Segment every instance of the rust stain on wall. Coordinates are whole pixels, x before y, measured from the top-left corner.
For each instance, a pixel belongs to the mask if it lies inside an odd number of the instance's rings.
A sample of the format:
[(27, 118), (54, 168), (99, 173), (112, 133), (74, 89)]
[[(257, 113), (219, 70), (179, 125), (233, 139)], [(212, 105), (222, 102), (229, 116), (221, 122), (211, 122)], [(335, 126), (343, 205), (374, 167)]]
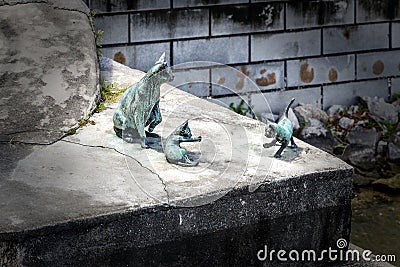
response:
[(225, 82), (225, 78), (223, 77), (221, 77), (218, 81), (217, 83), (220, 85), (224, 84)]
[(264, 68), (260, 70), (260, 73), (261, 75), (265, 73), (266, 72), (266, 68), (265, 70)]
[(362, 69), (363, 72), (366, 72), (367, 71), (367, 67), (363, 66)]
[(276, 82), (276, 75), (273, 71), (273, 73), (267, 74), (267, 77), (263, 77), (259, 78), (256, 79), (256, 84), (260, 86), (266, 86), (277, 83)]
[(344, 38), (347, 40), (350, 38), (350, 30), (349, 29), (345, 29), (345, 31), (343, 33)]
[(338, 73), (337, 73), (336, 69), (332, 68), (329, 71), (328, 78), (329, 76), (329, 81), (332, 82), (333, 82), (337, 81), (338, 77)]
[(310, 68), (308, 63), (305, 63), (301, 65), (300, 70), (300, 77), (301, 81), (305, 82), (306, 83), (310, 83), (314, 78), (314, 70), (311, 66)]
[(115, 53), (114, 57), (114, 61), (116, 61), (117, 62), (125, 65), (126, 61), (126, 59), (123, 53), (119, 51), (120, 52)]
[(239, 81), (235, 86), (236, 89), (239, 90), (243, 89), (244, 85), (244, 79), (251, 73), (247, 70), (246, 66), (242, 66), (240, 71), (237, 72), (237, 76), (241, 79)]
[(377, 60), (373, 65), (372, 68), (373, 74), (378, 75), (382, 74), (384, 70), (384, 64), (381, 60)]

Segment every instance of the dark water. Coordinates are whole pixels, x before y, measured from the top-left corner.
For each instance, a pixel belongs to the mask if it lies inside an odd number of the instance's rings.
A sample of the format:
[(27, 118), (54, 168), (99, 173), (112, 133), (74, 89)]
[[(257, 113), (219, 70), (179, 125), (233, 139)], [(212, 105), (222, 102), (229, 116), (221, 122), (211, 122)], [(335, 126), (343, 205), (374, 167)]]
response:
[(360, 189), (355, 191), (356, 196), (352, 202), (353, 215), (352, 216), (352, 225), (351, 242), (361, 248), (371, 250), (376, 255), (383, 255), (394, 254), (396, 257), (396, 262), (389, 262), (393, 265), (400, 267), (400, 195), (390, 195), (368, 189)]

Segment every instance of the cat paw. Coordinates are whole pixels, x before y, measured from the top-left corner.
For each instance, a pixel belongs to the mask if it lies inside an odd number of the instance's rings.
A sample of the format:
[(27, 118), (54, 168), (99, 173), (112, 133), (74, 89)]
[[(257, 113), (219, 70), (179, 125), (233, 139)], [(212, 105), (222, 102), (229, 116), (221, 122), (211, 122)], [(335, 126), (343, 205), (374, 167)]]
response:
[(124, 136), (122, 138), (125, 142), (130, 143), (134, 143), (135, 141), (133, 138)]
[(146, 136), (146, 137), (150, 138), (148, 137), (153, 138), (160, 138), (160, 135), (157, 134), (152, 132), (147, 131), (145, 132)]
[(146, 141), (147, 140), (142, 140), (141, 143), (141, 147), (146, 149), (150, 147), (149, 146)]
[(263, 146), (265, 148), (269, 148), (273, 146), (272, 144), (268, 143), (264, 143)]

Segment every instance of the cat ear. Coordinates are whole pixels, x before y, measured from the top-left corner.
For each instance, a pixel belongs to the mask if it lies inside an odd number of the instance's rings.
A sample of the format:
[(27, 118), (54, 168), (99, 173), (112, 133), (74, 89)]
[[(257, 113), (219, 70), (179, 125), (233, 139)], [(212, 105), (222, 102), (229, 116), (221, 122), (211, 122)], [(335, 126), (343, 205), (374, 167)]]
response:
[(163, 52), (163, 53), (159, 59), (157, 60), (155, 64), (161, 64), (165, 62), (165, 52)]
[(187, 120), (182, 124), (186, 127), (188, 126), (188, 120)]

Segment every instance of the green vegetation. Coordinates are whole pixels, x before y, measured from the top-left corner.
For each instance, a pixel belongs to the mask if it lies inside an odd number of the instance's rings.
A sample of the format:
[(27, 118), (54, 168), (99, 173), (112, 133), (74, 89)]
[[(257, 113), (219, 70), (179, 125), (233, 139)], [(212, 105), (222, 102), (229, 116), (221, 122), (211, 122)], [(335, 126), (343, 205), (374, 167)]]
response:
[(246, 104), (244, 100), (242, 99), (240, 103), (235, 107), (235, 105), (232, 101), (229, 106), (229, 109), (241, 115), (242, 115), (246, 116), (248, 113), (252, 114), (252, 107), (250, 107)]
[(107, 109), (104, 103), (105, 102), (100, 102), (97, 107), (96, 106), (95, 112), (98, 113), (102, 111)]
[(72, 128), (68, 130), (67, 133), (68, 135), (72, 135), (76, 134), (76, 129), (74, 128)]
[(19, 143), (16, 139), (20, 138), (20, 136), (18, 135), (14, 135), (14, 137), (13, 135), (9, 141), (9, 144), (14, 144)]
[(389, 102), (390, 103), (397, 102), (395, 101), (400, 100), (400, 92), (397, 92), (393, 94), (390, 99)]
[(299, 120), (301, 121), (299, 122), (302, 127), (308, 126), (310, 123), (309, 121), (305, 120), (301, 119), (303, 120)]
[(370, 118), (368, 120), (367, 128), (372, 129), (370, 128), (375, 128), (377, 125), (376, 121)]
[[(95, 40), (96, 46), (97, 55), (100, 56), (102, 55), (102, 49), (101, 51), (102, 46), (101, 43), (103, 40), (102, 35), (104, 34), (104, 30), (100, 29), (98, 29), (98, 30), (94, 32), (95, 36)], [(96, 11), (95, 10), (91, 10), (91, 24), (93, 31), (94, 29), (94, 20), (96, 15)]]
[(386, 121), (382, 121), (381, 124), (382, 125), (384, 129), (383, 134), (381, 138), (383, 141), (387, 141), (392, 135), (396, 134), (397, 130), (397, 124), (392, 122)]
[(347, 146), (348, 145), (342, 144), (338, 144), (334, 146), (333, 147), (333, 153), (336, 155), (342, 155)]
[(127, 87), (121, 89), (117, 88), (115, 84), (114, 83), (110, 83), (106, 84), (104, 81), (104, 79), (102, 79), (101, 84), (101, 91), (100, 89), (101, 97), (102, 101), (103, 101), (107, 103), (114, 102), (118, 102), (122, 95), (127, 89)]

